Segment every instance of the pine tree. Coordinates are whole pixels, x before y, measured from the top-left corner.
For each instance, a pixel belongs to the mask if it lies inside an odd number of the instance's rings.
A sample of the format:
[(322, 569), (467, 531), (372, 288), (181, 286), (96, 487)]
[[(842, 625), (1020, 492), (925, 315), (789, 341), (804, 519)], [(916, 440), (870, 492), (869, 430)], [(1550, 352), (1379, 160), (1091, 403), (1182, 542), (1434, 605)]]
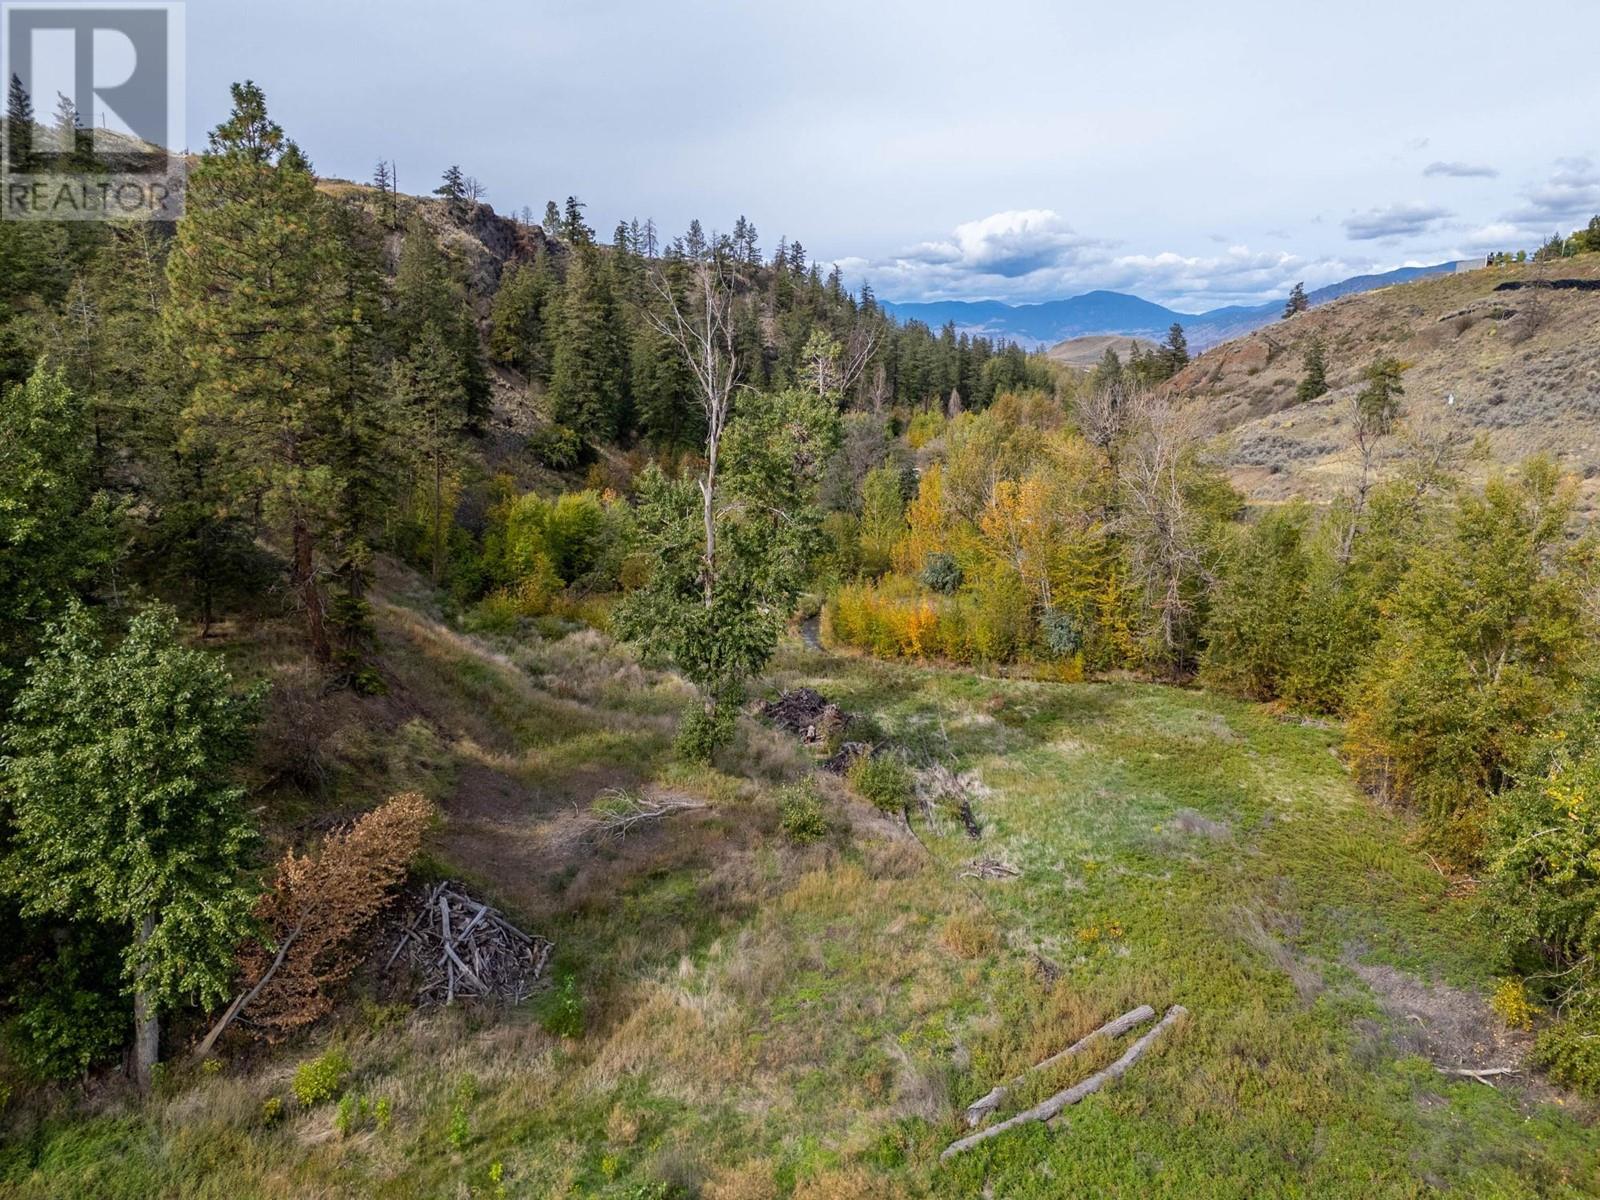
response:
[(547, 235), (555, 237), (560, 235), (562, 224), (560, 210), (555, 200), (549, 200), (546, 205), (542, 225)]
[(380, 159), (375, 170), (373, 184), (379, 195), (378, 212), (390, 227), (394, 225), (396, 217), (397, 201), (393, 174), (389, 162)]
[(116, 511), (94, 490), (92, 441), (87, 403), (67, 386), (61, 369), (40, 365), (24, 385), (6, 390), (0, 405), (0, 595), (7, 597), (0, 609), (0, 712), (24, 663), (36, 647), (41, 630), (73, 595), (89, 595), (113, 559)]
[(1170, 327), (1167, 338), (1160, 348), (1160, 352), (1165, 377), (1169, 378), (1185, 367), (1190, 360), (1186, 338), (1181, 324), (1175, 322)]
[(548, 253), (541, 249), (533, 263), (513, 263), (506, 269), (491, 306), (490, 352), (493, 359), (532, 378), (542, 378), (548, 365), (546, 321), (547, 309), (553, 300), (556, 284), (548, 262)]
[(164, 317), (166, 332), (193, 381), (188, 419), (218, 446), (240, 501), (258, 497), (268, 517), (284, 531), (291, 555), (290, 576), (318, 662), (333, 660), (319, 560), (338, 524), (339, 479), (333, 465), (340, 424), (330, 374), (338, 358), (338, 265), (327, 252), (330, 230), (328, 202), (319, 195), (308, 163), (269, 116), (261, 90), (249, 82), (233, 85), (234, 112), (211, 136), (209, 149), (191, 173), (183, 222), (168, 263), (169, 298)]
[(591, 249), (573, 255), (560, 304), (559, 326), (554, 341), (549, 392), (555, 420), (588, 438), (602, 441), (614, 439), (620, 431), (624, 405), (623, 374), (612, 291), (597, 253)]
[(330, 609), (335, 661), (349, 683), (366, 692), (381, 685), (365, 663), (376, 642), (366, 595), (371, 569), (371, 536), (393, 499), (401, 429), (393, 398), (380, 382), (386, 341), (382, 252), (378, 233), (359, 209), (340, 205), (330, 214), (328, 254), (336, 285), (329, 312), (336, 331), (330, 386), (335, 433), (331, 441), (331, 465), (339, 484), (329, 550), (336, 590)]
[(35, 122), (32, 100), (18, 75), (13, 74), (8, 85), (6, 117), (7, 127), (7, 169), (13, 174), (26, 174), (32, 171)]
[(465, 403), (458, 371), (453, 367), (450, 347), (441, 330), (430, 322), (425, 325), (409, 353), (393, 365), (391, 387), (400, 407), (419, 484), (428, 504), (428, 541), (431, 579), (436, 585), (442, 582), (449, 527), (454, 514), (446, 511), (447, 485), (452, 481), (460, 456), (460, 415)]
[(575, 246), (592, 244), (594, 231), (583, 220), (583, 211), (587, 206), (574, 196), (569, 196), (566, 201), (562, 229), (563, 234), (567, 241)]
[(1313, 337), (1308, 344), (1302, 360), (1304, 375), (1296, 390), (1296, 402), (1303, 403), (1315, 399), (1326, 393), (1329, 389), (1326, 379), (1326, 364), (1324, 343), (1320, 337)]
[(641, 435), (660, 447), (692, 449), (703, 444), (705, 435), (705, 417), (697, 398), (695, 380), (677, 346), (646, 320), (636, 323), (630, 348), (630, 390)]
[(1297, 282), (1293, 287), (1287, 301), (1283, 315), (1283, 319), (1288, 319), (1309, 309), (1310, 303), (1304, 288), (1303, 282)]
[(458, 165), (452, 164), (445, 171), (441, 185), (434, 192), (444, 199), (449, 217), (456, 223), (463, 223), (469, 215), (468, 190), (466, 178)]
[(395, 354), (405, 354), (431, 321), (443, 336), (460, 379), (464, 403), (463, 426), (478, 429), (487, 415), (491, 389), (481, 350), (475, 314), (459, 271), (439, 246), (426, 224), (416, 217), (407, 225), (395, 281), (395, 310), (391, 333)]
[(706, 253), (706, 240), (701, 223), (698, 218), (691, 219), (684, 241), (685, 250), (690, 258), (697, 259), (703, 258)]

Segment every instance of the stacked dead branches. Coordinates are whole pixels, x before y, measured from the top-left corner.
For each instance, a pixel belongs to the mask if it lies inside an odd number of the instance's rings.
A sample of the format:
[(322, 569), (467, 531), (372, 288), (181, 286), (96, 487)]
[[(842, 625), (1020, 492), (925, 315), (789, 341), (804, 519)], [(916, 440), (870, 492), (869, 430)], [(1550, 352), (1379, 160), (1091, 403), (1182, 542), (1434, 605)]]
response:
[(762, 717), (777, 727), (800, 737), (807, 744), (818, 744), (838, 736), (849, 726), (853, 717), (813, 689), (802, 687), (781, 694), (777, 699), (765, 703), (761, 709)]
[(420, 1005), (450, 1005), (459, 1000), (478, 999), (517, 1004), (531, 995), (547, 966), (555, 944), (548, 939), (522, 931), (495, 909), (470, 897), (451, 882), (443, 882), (428, 890), (406, 925), (384, 968), (389, 970), (403, 955), (419, 985), (415, 994)]

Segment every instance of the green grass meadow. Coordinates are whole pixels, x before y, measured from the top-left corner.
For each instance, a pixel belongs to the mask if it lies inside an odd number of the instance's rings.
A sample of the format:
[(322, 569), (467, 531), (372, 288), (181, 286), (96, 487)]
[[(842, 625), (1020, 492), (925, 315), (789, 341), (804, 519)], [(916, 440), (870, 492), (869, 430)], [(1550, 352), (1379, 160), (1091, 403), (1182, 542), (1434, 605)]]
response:
[[(1247, 1197), (1576, 1196), (1600, 1193), (1600, 1142), (1585, 1106), (1535, 1083), (1485, 1084), (1442, 1074), (1420, 1053), (1414, 1023), (1368, 985), (1378, 967), (1477, 1007), (1494, 983), (1495, 954), (1473, 920), (1472, 901), (1407, 844), (1405, 824), (1356, 792), (1337, 757), (1339, 731), (1212, 695), (1144, 683), (1027, 683), (785, 648), (768, 685), (813, 685), (922, 759), (971, 773), (980, 841), (948, 813), (905, 827), (822, 781), (832, 834), (817, 845), (791, 847), (778, 832), (776, 790), (811, 766), (793, 740), (748, 723), (717, 770), (685, 769), (668, 752), (677, 685), (636, 669), (593, 633), (495, 652), (421, 619), (391, 612), (385, 638), (438, 700), (403, 725), (412, 753), (371, 753), (346, 790), (423, 785), (446, 811), (429, 858), (558, 942), (555, 987), (519, 1011), (426, 1013), (355, 999), (312, 1041), (171, 1070), (150, 1103), (96, 1095), (43, 1110), (26, 1095), (12, 1098), (0, 1158), (0, 1195), (20, 1197), (677, 1197)], [(1126, 1076), (1045, 1126), (1010, 1132), (941, 1167), (967, 1101), (1139, 1003), (1190, 1011)], [(612, 785), (692, 795), (715, 805), (620, 843), (580, 849), (561, 836), (574, 806)], [(291, 1094), (295, 1066), (335, 1045), (352, 1058), (342, 1102), (303, 1106)], [(1002, 1117), (1110, 1061), (1120, 1044), (1018, 1090)], [(1013, 879), (963, 878), (979, 857), (1017, 868)]]

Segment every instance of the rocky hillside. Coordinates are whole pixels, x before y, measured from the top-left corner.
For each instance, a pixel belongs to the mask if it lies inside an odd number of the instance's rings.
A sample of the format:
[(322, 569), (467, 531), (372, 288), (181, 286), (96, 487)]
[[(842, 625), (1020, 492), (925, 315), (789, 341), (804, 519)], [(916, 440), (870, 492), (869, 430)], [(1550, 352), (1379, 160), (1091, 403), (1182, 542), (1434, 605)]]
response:
[[(1211, 349), (1174, 378), (1173, 387), (1207, 406), (1207, 422), (1236, 483), (1254, 500), (1325, 499), (1346, 485), (1354, 470), (1350, 420), (1363, 369), (1379, 357), (1392, 356), (1404, 363), (1405, 415), (1411, 435), (1486, 449), (1468, 463), (1468, 474), (1481, 474), (1499, 464), (1512, 465), (1537, 452), (1548, 453), (1581, 479), (1588, 508), (1600, 505), (1600, 254), (1540, 265), (1516, 265), (1431, 278), (1340, 299)], [(1308, 403), (1295, 402), (1306, 350), (1314, 337), (1326, 347), (1328, 393)]]

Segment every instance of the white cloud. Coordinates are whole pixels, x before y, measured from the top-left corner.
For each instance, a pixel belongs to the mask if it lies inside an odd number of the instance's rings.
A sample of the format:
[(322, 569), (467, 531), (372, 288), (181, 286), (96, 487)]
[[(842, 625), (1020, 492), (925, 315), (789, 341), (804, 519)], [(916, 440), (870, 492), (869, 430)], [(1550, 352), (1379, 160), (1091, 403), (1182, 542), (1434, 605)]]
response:
[(1557, 159), (1554, 170), (1544, 183), (1524, 190), (1525, 204), (1505, 215), (1504, 220), (1545, 228), (1553, 225), (1579, 222), (1600, 211), (1600, 170), (1591, 158), (1581, 156)]
[(1448, 209), (1418, 201), (1397, 203), (1350, 216), (1342, 221), (1347, 235), (1351, 240), (1371, 240), (1416, 236), (1430, 231), (1438, 223), (1452, 216)]
[(1261, 251), (1239, 243), (1213, 253), (1193, 255), (1170, 250), (1152, 253), (1119, 253), (1115, 242), (1080, 234), (1058, 214), (1048, 210), (1009, 210), (958, 225), (949, 236), (921, 243), (884, 260), (850, 256), (837, 263), (852, 285), (868, 280), (880, 296), (894, 301), (999, 298), (1014, 302), (1055, 299), (1098, 289), (1129, 291), (1160, 302), (1200, 309), (1261, 302), (1284, 294), (1296, 280), (1327, 282), (1367, 269), (1370, 264), (1302, 258), (1284, 251)]
[(1500, 172), (1492, 166), (1455, 161), (1435, 161), (1424, 168), (1423, 175), (1429, 177), (1484, 178), (1497, 178)]
[(903, 255), (906, 260), (934, 265), (948, 265), (967, 271), (1010, 278), (1022, 278), (1035, 272), (1079, 260), (1096, 242), (1080, 236), (1054, 211), (1042, 209), (1004, 211), (956, 226), (950, 239), (919, 244)]

